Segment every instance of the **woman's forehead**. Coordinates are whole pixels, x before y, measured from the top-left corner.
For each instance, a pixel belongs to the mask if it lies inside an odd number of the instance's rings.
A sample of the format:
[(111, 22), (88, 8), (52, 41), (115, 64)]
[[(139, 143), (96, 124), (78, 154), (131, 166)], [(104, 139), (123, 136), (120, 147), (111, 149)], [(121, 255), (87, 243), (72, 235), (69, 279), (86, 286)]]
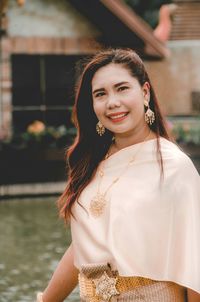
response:
[(118, 82), (130, 81), (135, 79), (131, 74), (130, 70), (122, 64), (111, 63), (98, 69), (94, 75), (92, 79), (92, 88), (95, 89), (100, 87), (98, 86), (102, 86), (102, 87), (108, 84), (112, 84), (114, 85)]

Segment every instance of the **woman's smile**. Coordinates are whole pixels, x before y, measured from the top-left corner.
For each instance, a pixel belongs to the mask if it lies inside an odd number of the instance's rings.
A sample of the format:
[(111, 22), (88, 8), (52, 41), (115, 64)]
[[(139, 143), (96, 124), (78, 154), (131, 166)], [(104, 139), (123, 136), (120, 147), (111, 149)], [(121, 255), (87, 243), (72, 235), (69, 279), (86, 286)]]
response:
[(118, 113), (114, 113), (107, 115), (110, 120), (114, 123), (118, 123), (123, 121), (124, 120), (125, 120), (128, 115), (128, 112), (116, 112)]

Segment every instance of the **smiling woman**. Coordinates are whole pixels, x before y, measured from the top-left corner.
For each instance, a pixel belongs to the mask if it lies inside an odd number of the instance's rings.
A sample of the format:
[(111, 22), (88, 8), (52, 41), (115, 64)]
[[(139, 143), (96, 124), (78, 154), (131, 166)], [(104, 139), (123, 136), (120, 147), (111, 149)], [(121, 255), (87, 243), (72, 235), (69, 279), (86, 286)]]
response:
[[(95, 74), (92, 80), (93, 98), (93, 105), (95, 114), (102, 124), (113, 133), (115, 133), (115, 147), (123, 148), (122, 144), (129, 145), (142, 141), (149, 130), (148, 124), (145, 121), (144, 102), (149, 103), (150, 96), (149, 89), (149, 84), (147, 81), (141, 86), (137, 79), (133, 77), (128, 69), (119, 64), (111, 63), (99, 69)], [(157, 137), (152, 131), (151, 137)]]
[(88, 302), (110, 301), (126, 302), (135, 301), (184, 302), (188, 290), (188, 302), (200, 302), (200, 178), (190, 159), (170, 139), (151, 83), (142, 61), (134, 51), (129, 49), (109, 49), (96, 54), (84, 68), (77, 91), (74, 109), (74, 118), (77, 129), (77, 137), (67, 153), (69, 168), (69, 179), (65, 190), (58, 202), (61, 216), (71, 223), (72, 242), (59, 264), (47, 288), (38, 295), (38, 301), (49, 302), (61, 302), (66, 298), (79, 281), (81, 301)]

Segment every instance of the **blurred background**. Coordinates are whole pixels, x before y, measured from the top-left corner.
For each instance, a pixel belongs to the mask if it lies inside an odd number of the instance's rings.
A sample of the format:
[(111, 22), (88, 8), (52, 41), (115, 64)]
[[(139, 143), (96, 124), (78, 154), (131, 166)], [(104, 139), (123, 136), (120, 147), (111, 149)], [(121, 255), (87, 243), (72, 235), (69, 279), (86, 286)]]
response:
[[(83, 62), (98, 50), (104, 47), (129, 47), (134, 49), (142, 56), (157, 94), (162, 110), (166, 117), (169, 128), (177, 142), (192, 159), (196, 167), (200, 172), (200, 1), (182, 0), (167, 1), (161, 0), (56, 0), (0, 0), (0, 243), (0, 302), (19, 301), (33, 301), (37, 291), (44, 288), (63, 253), (70, 242), (70, 232), (58, 218), (55, 201), (64, 188), (67, 174), (64, 153), (74, 138), (76, 131), (72, 122), (71, 113), (74, 100), (75, 83), (82, 69)], [(68, 299), (72, 301), (79, 301), (77, 288)]]

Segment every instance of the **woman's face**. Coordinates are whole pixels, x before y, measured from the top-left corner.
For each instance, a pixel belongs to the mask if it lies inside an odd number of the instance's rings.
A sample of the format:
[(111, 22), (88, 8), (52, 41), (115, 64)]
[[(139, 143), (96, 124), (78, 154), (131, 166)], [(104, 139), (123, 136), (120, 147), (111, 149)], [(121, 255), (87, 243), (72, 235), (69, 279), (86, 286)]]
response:
[(116, 135), (128, 134), (132, 135), (137, 132), (148, 127), (144, 119), (144, 102), (145, 100), (149, 101), (149, 84), (146, 82), (142, 87), (136, 78), (132, 76), (129, 70), (121, 64), (111, 63), (97, 70), (92, 79), (92, 89), (93, 107), (98, 120), (100, 120), (104, 127), (108, 129)]

